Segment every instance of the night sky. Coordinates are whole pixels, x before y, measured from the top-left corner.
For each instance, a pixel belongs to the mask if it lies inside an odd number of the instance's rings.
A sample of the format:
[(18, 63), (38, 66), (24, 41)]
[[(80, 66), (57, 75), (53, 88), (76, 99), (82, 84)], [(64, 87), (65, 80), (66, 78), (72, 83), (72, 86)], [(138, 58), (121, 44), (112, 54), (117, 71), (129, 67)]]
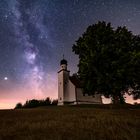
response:
[(28, 99), (34, 99), (32, 98), (40, 99), (48, 97), (57, 98), (57, 72), (59, 69), (59, 64), (62, 57), (63, 53), (68, 61), (68, 67), (71, 72), (71, 74), (77, 72), (78, 57), (72, 52), (72, 46), (78, 38), (79, 38), (89, 25), (93, 24), (100, 20), (101, 21), (111, 22), (113, 27), (121, 26), (125, 26), (135, 34), (140, 34), (140, 0), (0, 0), (0, 108), (10, 108), (14, 107), (17, 102), (24, 102)]

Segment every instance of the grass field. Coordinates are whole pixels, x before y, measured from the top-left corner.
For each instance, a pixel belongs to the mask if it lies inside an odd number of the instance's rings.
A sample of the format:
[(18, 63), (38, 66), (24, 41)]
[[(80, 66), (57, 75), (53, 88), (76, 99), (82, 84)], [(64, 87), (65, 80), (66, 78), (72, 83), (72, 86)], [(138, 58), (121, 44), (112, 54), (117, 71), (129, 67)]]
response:
[(78, 106), (76, 107), (72, 106), (67, 106), (63, 107), (48, 107), (31, 109), (11, 110), (0, 110), (0, 140), (140, 140), (140, 110), (133, 108), (117, 108), (107, 107), (101, 106), (103, 107), (91, 106)]

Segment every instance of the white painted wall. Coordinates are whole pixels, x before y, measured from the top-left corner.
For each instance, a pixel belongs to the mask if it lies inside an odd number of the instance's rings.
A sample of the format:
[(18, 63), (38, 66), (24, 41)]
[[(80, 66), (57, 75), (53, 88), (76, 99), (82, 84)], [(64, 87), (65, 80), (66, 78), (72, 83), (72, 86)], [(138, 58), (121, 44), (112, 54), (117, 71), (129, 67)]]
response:
[(63, 105), (63, 101), (64, 99), (63, 95), (64, 91), (63, 84), (63, 72), (61, 71), (62, 72), (58, 72), (58, 105)]
[(101, 95), (97, 94), (99, 95), (95, 94), (94, 96), (90, 95), (90, 97), (88, 94), (84, 94), (86, 95), (84, 96), (81, 88), (77, 88), (76, 90), (77, 94), (77, 102), (80, 104), (102, 104), (102, 103)]
[(64, 101), (65, 103), (68, 99), (68, 91), (69, 93), (68, 88), (69, 83), (68, 85), (69, 79), (69, 71), (63, 71), (63, 75), (64, 83), (63, 81), (64, 87)]
[(71, 102), (76, 102), (76, 96), (75, 91), (76, 91), (75, 87), (71, 81), (69, 79), (68, 81), (67, 88), (67, 92), (66, 101)]
[(69, 75), (69, 71), (68, 71), (65, 69), (60, 69), (62, 70), (58, 72), (58, 105), (63, 105), (64, 103), (64, 102), (68, 100), (68, 96), (67, 98), (68, 94), (68, 87)]

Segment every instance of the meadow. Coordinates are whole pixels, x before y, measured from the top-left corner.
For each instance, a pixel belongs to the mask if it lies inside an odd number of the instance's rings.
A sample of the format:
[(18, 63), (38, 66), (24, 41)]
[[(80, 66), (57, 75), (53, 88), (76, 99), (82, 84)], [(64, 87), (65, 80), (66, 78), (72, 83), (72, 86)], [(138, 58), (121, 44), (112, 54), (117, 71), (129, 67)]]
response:
[(50, 107), (43, 107), (31, 109), (0, 110), (0, 140), (140, 140), (140, 108), (128, 108), (122, 107), (117, 108), (105, 106), (74, 106), (56, 107), (58, 106)]

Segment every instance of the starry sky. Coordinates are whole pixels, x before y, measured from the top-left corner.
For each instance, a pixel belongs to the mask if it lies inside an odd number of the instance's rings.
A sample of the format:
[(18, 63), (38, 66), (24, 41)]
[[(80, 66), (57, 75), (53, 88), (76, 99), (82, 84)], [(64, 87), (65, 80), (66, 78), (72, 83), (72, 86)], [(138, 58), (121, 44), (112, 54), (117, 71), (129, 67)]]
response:
[(0, 109), (5, 108), (10, 108), (14, 107), (17, 102), (24, 102), (28, 99), (42, 99), (48, 97), (55, 99), (57, 98), (57, 72), (59, 69), (59, 64), (62, 57), (63, 53), (68, 61), (68, 68), (71, 72), (71, 74), (77, 72), (78, 57), (72, 52), (72, 46), (78, 38), (79, 38), (89, 25), (93, 24), (100, 20), (101, 21), (111, 22), (113, 27), (121, 26), (125, 26), (135, 34), (140, 34), (140, 0), (0, 0)]

